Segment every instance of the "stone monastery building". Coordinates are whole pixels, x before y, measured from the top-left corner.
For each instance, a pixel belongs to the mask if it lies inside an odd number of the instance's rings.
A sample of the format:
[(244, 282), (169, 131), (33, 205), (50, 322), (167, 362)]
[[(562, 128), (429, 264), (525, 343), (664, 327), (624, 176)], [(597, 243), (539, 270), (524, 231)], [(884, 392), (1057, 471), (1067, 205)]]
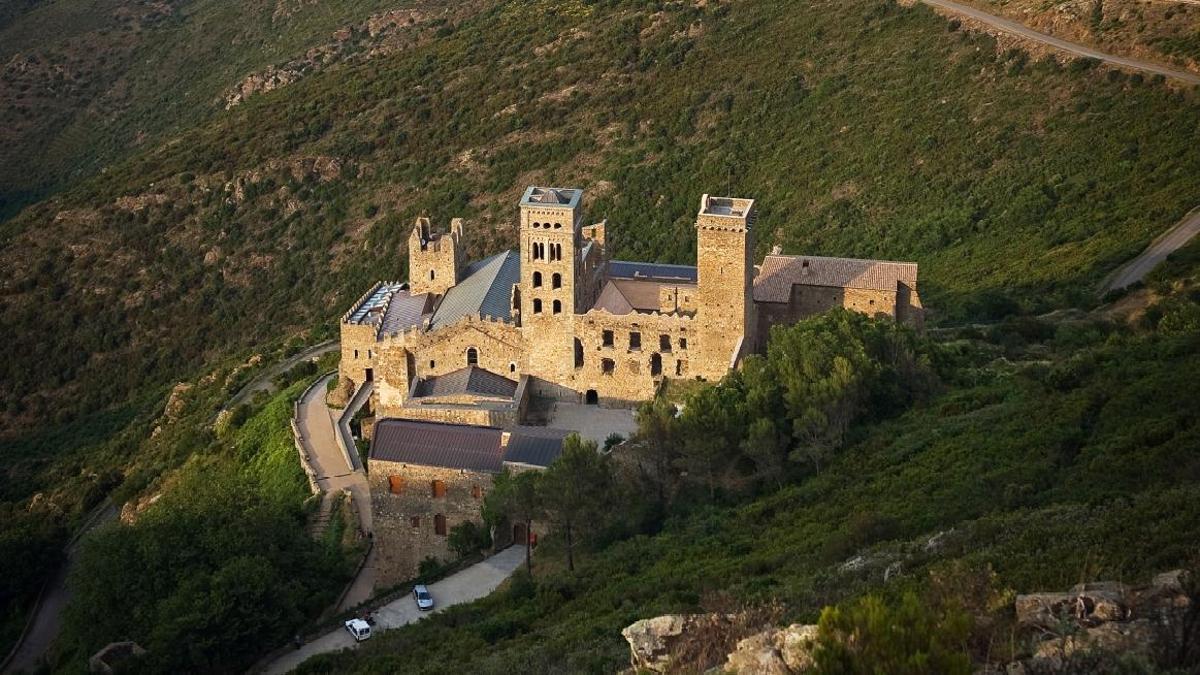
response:
[(403, 418), (510, 428), (521, 423), (529, 395), (609, 406), (627, 406), (651, 398), (666, 378), (718, 380), (748, 354), (764, 347), (769, 327), (840, 307), (919, 324), (923, 315), (917, 289), (917, 264), (910, 263), (772, 254), (755, 265), (755, 202), (749, 199), (702, 196), (696, 218), (698, 251), (696, 267), (611, 260), (606, 244), (607, 221), (585, 225), (580, 189), (529, 187), (520, 201), (520, 247), (468, 264), (463, 253), (463, 221), (453, 219), (448, 232), (437, 232), (426, 218), (418, 219), (409, 238), (409, 283), (377, 283), (341, 318), (341, 375), (355, 390), (368, 381), (374, 385), (376, 418)]

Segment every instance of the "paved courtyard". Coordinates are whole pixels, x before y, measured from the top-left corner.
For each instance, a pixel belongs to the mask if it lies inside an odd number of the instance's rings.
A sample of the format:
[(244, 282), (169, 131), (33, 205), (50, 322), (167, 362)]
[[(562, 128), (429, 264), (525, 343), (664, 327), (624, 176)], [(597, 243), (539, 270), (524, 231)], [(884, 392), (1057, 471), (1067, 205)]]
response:
[(602, 447), (605, 440), (612, 432), (627, 438), (637, 429), (633, 410), (603, 408), (595, 405), (555, 402), (547, 427), (578, 432), (582, 438), (593, 440)]

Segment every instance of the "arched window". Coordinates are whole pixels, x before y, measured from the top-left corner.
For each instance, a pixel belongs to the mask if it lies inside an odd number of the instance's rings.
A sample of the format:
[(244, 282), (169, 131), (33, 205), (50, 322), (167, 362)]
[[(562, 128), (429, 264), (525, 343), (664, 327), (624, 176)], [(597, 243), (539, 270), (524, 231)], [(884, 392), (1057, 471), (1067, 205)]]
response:
[(466, 354), (467, 361), (467, 365), (470, 366), (478, 365), (478, 350), (474, 347), (469, 347)]
[(430, 272), (430, 279), (431, 281), (435, 279), (435, 270), (431, 269)]
[(553, 314), (560, 314), (562, 311), (562, 304), (560, 300), (556, 299), (553, 301), (552, 308)]
[(555, 222), (553, 226), (555, 230), (556, 229), (561, 229), (563, 224)]
[(510, 369), (510, 373), (515, 373), (516, 371), (516, 366), (515, 362), (510, 362), (509, 369)]
[(560, 273), (554, 273), (552, 276), (552, 288), (556, 289), (561, 288), (562, 284), (562, 277)]
[(542, 287), (542, 273), (535, 271), (532, 276), (532, 281), (533, 287), (538, 288)]
[(542, 313), (542, 301), (539, 299), (533, 299), (533, 311), (536, 315)]
[(538, 222), (533, 222), (532, 225), (533, 228), (540, 228), (541, 226), (542, 225)]

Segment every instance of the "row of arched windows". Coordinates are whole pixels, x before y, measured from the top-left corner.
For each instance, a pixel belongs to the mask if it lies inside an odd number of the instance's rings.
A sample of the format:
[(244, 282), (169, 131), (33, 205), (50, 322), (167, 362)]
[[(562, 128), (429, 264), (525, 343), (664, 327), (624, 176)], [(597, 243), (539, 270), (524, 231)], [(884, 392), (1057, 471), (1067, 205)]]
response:
[(546, 243), (536, 242), (531, 245), (531, 256), (533, 260), (543, 260), (558, 261), (562, 260), (562, 244), (558, 243), (552, 243), (548, 245)]
[(548, 228), (558, 229), (562, 229), (562, 224), (557, 222), (552, 224), (550, 223), (543, 223), (536, 222), (532, 223), (532, 228), (543, 228), (550, 229)]
[[(532, 284), (534, 288), (540, 288), (543, 284), (543, 274), (539, 271), (535, 271), (532, 276)], [(551, 287), (554, 289), (559, 289), (562, 285), (562, 275), (559, 273), (553, 273), (551, 279)]]
[[(533, 299), (533, 314), (543, 314), (543, 301), (540, 299)], [(552, 313), (557, 315), (562, 313), (562, 302), (556, 299), (552, 301)]]

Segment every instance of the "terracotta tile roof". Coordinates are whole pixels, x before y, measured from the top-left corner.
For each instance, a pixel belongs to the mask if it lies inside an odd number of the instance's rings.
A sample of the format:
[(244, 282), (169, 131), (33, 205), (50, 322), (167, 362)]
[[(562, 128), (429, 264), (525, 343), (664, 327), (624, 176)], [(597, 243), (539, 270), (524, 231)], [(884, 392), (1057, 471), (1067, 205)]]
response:
[(809, 256), (795, 256), (767, 255), (760, 271), (754, 282), (754, 301), (759, 302), (772, 302), (785, 303), (790, 300), (792, 287), (797, 284), (804, 285), (888, 291), (896, 291), (900, 283), (916, 288), (918, 267), (916, 263)]

